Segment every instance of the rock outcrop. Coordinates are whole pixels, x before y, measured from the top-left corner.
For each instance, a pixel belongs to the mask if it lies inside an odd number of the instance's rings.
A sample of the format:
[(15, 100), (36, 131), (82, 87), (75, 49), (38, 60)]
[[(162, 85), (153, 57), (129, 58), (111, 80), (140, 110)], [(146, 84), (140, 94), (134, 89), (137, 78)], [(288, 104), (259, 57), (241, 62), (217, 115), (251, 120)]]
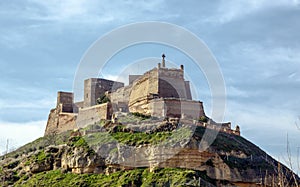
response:
[[(160, 168), (182, 168), (200, 172), (208, 179), (213, 181), (218, 187), (224, 184), (232, 186), (258, 186), (264, 184), (278, 183), (285, 180), (285, 184), (292, 185), (294, 181), (299, 182), (299, 178), (290, 170), (279, 163), (256, 146), (242, 137), (226, 133), (220, 132), (213, 143), (206, 151), (199, 151), (199, 146), (205, 131), (205, 127), (195, 127), (166, 121), (146, 133), (131, 130), (121, 124), (106, 123), (104, 127), (93, 125), (91, 130), (78, 131), (71, 133), (69, 140), (63, 144), (47, 146), (43, 149), (36, 150), (24, 155), (15, 156), (11, 156), (0, 161), (2, 180), (16, 182), (23, 176), (30, 176), (39, 173), (52, 170), (60, 170), (63, 172), (71, 172), (76, 174), (91, 173), (107, 174), (108, 175), (117, 171), (125, 171), (137, 168), (148, 168), (153, 172)], [(141, 137), (145, 137), (145, 140), (131, 139), (125, 140), (129, 143), (124, 143), (124, 137)], [(157, 138), (158, 141), (153, 141), (147, 137)]]

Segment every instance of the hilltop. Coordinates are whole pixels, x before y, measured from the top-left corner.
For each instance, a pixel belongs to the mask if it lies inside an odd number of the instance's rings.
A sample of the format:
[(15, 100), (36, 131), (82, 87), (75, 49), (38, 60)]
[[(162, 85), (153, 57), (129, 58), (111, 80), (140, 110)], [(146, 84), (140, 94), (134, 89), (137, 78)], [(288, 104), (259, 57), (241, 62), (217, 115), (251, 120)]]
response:
[[(289, 169), (275, 160), (255, 145), (240, 136), (228, 133), (220, 132), (211, 146), (206, 151), (199, 151), (199, 145), (204, 133), (207, 128), (193, 125), (183, 121), (169, 120), (162, 121), (150, 119), (146, 116), (139, 116), (128, 114), (114, 123), (108, 120), (102, 120), (95, 124), (90, 125), (77, 131), (67, 131), (60, 134), (42, 137), (6, 155), (1, 157), (0, 166), (1, 182), (2, 186), (84, 186), (152, 186), (156, 184), (160, 186), (205, 186), (258, 186), (265, 184), (277, 186), (280, 182), (286, 186), (294, 186), (300, 179)], [(144, 156), (132, 158), (132, 150)], [(164, 150), (177, 150), (172, 152)]]
[(231, 122), (223, 123), (218, 123), (206, 116), (202, 101), (193, 100), (191, 93), (189, 81), (185, 80), (183, 64), (179, 69), (165, 67), (165, 55), (162, 55), (162, 62), (142, 75), (129, 75), (129, 85), (120, 82), (99, 78), (91, 78), (84, 80), (84, 96), (82, 101), (74, 102), (74, 93), (59, 91), (57, 95), (57, 103), (55, 108), (50, 111), (45, 131), (45, 136), (25, 145), (17, 150), (1, 157), (0, 162), (0, 172), (2, 186), (263, 186), (297, 186), (300, 182), (297, 175), (256, 146), (241, 136), (240, 128), (237, 124), (235, 129), (231, 129)]

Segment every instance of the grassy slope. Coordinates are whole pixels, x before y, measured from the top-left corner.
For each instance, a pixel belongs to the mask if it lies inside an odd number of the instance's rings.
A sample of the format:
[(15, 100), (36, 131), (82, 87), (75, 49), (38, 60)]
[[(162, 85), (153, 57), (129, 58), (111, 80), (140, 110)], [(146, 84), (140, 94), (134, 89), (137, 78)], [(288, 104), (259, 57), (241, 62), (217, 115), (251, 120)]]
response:
[(57, 135), (50, 135), (42, 137), (39, 138), (19, 148), (18, 149), (7, 154), (2, 156), (0, 156), (0, 160), (4, 158), (4, 157), (8, 157), (17, 158), (23, 154), (27, 154), (37, 150), (41, 150), (50, 145), (58, 145), (63, 144), (67, 142), (70, 135), (71, 131), (67, 131)]
[[(199, 185), (199, 181), (200, 179), (202, 184), (214, 184), (213, 180), (206, 177), (204, 173), (199, 172), (191, 170), (183, 169), (170, 168), (158, 169), (154, 172), (150, 172), (149, 169), (141, 168), (128, 171), (120, 171), (109, 175), (101, 174), (83, 174), (79, 175), (77, 174), (67, 173), (63, 174), (58, 170), (36, 174), (26, 181), (26, 179), (21, 179), (14, 185), (19, 186), (58, 186), (56, 187), (65, 186), (65, 187), (72, 186), (113, 186), (153, 186), (154, 184), (157, 186), (186, 186), (188, 185), (195, 186)], [(211, 182), (205, 182), (201, 179), (204, 179)]]
[[(186, 169), (167, 168), (158, 170), (151, 174), (148, 169), (137, 169), (129, 171), (121, 171), (108, 176), (103, 174), (86, 174), (80, 175), (69, 173), (64, 174), (58, 171), (43, 172), (32, 176), (24, 185), (31, 186), (37, 185), (40, 186), (83, 186), (86, 184), (89, 186), (119, 186), (128, 184), (138, 186), (142, 185), (147, 186), (154, 182), (163, 185), (171, 184), (178, 186), (191, 182), (195, 183), (199, 177), (204, 178), (208, 181), (214, 183), (211, 179), (207, 178), (206, 174)], [(227, 157), (221, 155), (221, 157), (228, 166), (240, 170), (245, 169), (245, 166), (257, 170), (263, 170), (267, 169), (271, 172), (276, 166), (277, 162), (256, 146), (242, 137), (231, 135), (224, 133), (219, 133), (215, 141), (211, 146), (211, 149), (217, 152), (243, 151), (248, 158), (239, 158), (232, 156)], [(160, 132), (151, 134), (147, 134), (143, 132), (134, 133), (126, 132), (118, 132), (110, 134), (106, 132), (96, 132), (85, 138), (90, 143), (95, 140), (105, 143), (105, 142), (118, 141), (130, 145), (151, 144), (155, 144), (173, 137), (189, 137), (189, 132), (183, 128), (181, 130), (170, 133), (171, 132)], [(30, 143), (7, 155), (7, 157), (13, 157), (15, 158), (25, 153), (44, 148), (49, 145), (66, 143), (71, 132), (66, 132), (55, 136), (48, 136), (40, 138)], [(205, 129), (199, 126), (195, 131), (193, 137), (199, 140), (202, 138)], [(22, 178), (18, 181), (18, 185), (21, 185), (27, 178)]]

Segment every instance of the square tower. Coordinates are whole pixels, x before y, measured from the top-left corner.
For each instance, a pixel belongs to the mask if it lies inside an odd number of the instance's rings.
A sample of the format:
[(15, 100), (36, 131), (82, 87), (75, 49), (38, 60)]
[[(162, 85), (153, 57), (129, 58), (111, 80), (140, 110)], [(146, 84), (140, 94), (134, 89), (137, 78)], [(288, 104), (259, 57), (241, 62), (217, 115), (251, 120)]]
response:
[(84, 82), (84, 107), (88, 107), (93, 106), (97, 104), (97, 99), (103, 95), (104, 95), (106, 91), (110, 92), (114, 91), (119, 88), (124, 87), (124, 83), (104, 79), (100, 78), (89, 78), (91, 79), (86, 79)]
[(57, 105), (61, 105), (61, 112), (63, 112), (72, 113), (73, 111), (73, 93), (71, 92), (67, 92), (59, 91), (57, 95)]

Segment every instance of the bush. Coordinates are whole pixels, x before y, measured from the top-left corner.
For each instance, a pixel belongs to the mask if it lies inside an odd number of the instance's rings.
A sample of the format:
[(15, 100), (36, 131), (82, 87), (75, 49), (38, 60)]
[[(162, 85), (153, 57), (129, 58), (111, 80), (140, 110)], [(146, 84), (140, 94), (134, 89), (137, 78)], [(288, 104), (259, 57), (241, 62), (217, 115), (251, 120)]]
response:
[(137, 117), (143, 118), (142, 119), (142, 120), (151, 118), (151, 115), (147, 115), (140, 113), (136, 112), (132, 112), (134, 113), (130, 113), (133, 115)]
[(110, 102), (110, 99), (104, 94), (100, 96), (97, 100), (97, 104), (101, 104)]
[(208, 118), (205, 116), (201, 116), (198, 121), (200, 122), (207, 123), (208, 122)]

